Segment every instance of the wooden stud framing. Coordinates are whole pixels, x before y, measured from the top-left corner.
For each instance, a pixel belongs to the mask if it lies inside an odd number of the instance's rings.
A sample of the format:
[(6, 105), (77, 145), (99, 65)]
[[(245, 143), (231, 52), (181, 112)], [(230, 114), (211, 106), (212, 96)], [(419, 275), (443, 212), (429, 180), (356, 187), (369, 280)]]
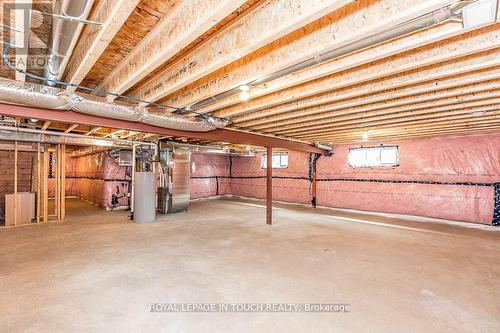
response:
[(154, 100), (167, 95), (251, 53), (267, 44), (288, 34), (353, 1), (354, 0), (326, 0), (322, 1), (300, 0), (290, 0), (285, 2), (281, 0), (271, 0), (264, 3), (254, 10), (233, 23), (193, 52), (172, 64), (148, 82), (139, 88), (134, 94), (140, 98)]
[(45, 150), (44, 148), (43, 157), (43, 169), (42, 173), (43, 183), (42, 181), (43, 187), (42, 191), (43, 193), (43, 222), (48, 222), (48, 177), (49, 157), (49, 153), (46, 148)]
[(101, 89), (118, 93), (123, 93), (134, 85), (180, 50), (188, 45), (205, 32), (245, 3), (245, 0), (192, 0), (190, 1), (182, 1), (165, 17), (155, 27), (129, 54), (100, 85)]
[(36, 155), (37, 163), (37, 180), (36, 201), (36, 222), (38, 223), (40, 222), (41, 212), (41, 203), (42, 187), (41, 180), (42, 182), (41, 161), (41, 151), (40, 153), (41, 146), (39, 141), (37, 144), (37, 157)]
[(14, 226), (17, 225), (18, 215), (18, 143), (19, 142), (15, 141), (14, 146), (14, 207), (13, 211), (14, 213)]
[[(83, 31), (67, 66), (65, 77), (65, 81), (74, 84), (80, 84), (104, 51), (113, 38), (138, 4), (140, 0), (100, 0), (92, 12), (90, 20), (103, 23), (99, 26), (95, 25), (87, 25)], [(75, 90), (71, 86), (68, 90)]]

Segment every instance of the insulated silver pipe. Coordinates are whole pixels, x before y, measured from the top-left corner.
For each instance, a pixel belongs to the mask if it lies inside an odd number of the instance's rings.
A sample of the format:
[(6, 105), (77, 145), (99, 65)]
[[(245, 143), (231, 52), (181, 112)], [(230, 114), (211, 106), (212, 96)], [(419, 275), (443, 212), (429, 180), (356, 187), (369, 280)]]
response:
[(0, 78), (0, 101), (16, 104), (26, 105), (36, 107), (41, 107), (58, 110), (69, 110), (90, 115), (102, 117), (129, 121), (148, 124), (164, 128), (189, 131), (203, 132), (226, 126), (228, 122), (219, 118), (215, 118), (208, 120), (193, 118), (187, 118), (173, 113), (161, 114), (159, 110), (142, 106), (136, 106), (120, 102), (109, 103), (105, 98), (87, 94), (75, 93), (62, 89), (38, 84), (23, 82)]
[[(6, 140), (35, 142), (58, 143), (63, 143), (75, 145), (86, 145), (107, 146), (126, 147), (130, 147), (133, 145), (152, 147), (156, 146), (156, 143), (150, 142), (137, 141), (99, 137), (95, 137), (70, 133), (59, 132), (27, 128), (22, 128), (0, 125), (0, 138)], [(58, 137), (65, 138), (65, 140), (55, 140), (50, 137)], [(38, 136), (35, 136), (22, 135), (24, 134), (34, 134)], [(10, 133), (8, 137), (4, 134)]]
[[(316, 57), (312, 57), (306, 60), (273, 73), (246, 84), (250, 87), (260, 85), (288, 75), (325, 62), (375, 45), (396, 38), (442, 23), (451, 19), (461, 17), (460, 10), (464, 6), (469, 2), (459, 2), (453, 6), (443, 8), (424, 15), (394, 27), (383, 32), (372, 35), (357, 41), (326, 52)], [(216, 101), (226, 98), (239, 93), (240, 88), (234, 88), (200, 101), (189, 106), (189, 110), (197, 110)]]
[[(66, 17), (70, 18), (85, 19), (87, 18), (92, 7), (94, 0), (60, 0), (55, 2), (54, 11), (52, 18), (52, 31), (49, 39), (49, 43), (48, 47), (50, 52), (47, 66), (43, 75), (48, 79), (53, 80), (60, 80), (63, 74), (78, 39), (84, 24), (76, 20), (67, 19)], [(53, 82), (48, 80), (46, 84), (53, 86), (57, 85)]]

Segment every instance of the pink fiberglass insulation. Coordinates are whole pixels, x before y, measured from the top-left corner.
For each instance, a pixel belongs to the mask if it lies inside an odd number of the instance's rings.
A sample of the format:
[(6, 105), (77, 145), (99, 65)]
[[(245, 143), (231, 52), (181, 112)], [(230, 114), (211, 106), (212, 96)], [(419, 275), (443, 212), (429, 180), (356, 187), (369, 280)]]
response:
[[(85, 200), (107, 208), (112, 207), (111, 200), (113, 194), (118, 196), (119, 206), (128, 206), (129, 178), (126, 173), (126, 167), (119, 166), (111, 156), (106, 152), (102, 152), (74, 158), (66, 158), (66, 195), (75, 195)], [(51, 182), (55, 184), (55, 180), (49, 178), (49, 186)]]
[(227, 178), (223, 178), (229, 176), (229, 157), (222, 155), (212, 155), (197, 153), (191, 153), (191, 184), (190, 191), (191, 199), (209, 197), (219, 195), (230, 194), (230, 180)]
[(318, 182), (318, 204), (327, 206), (423, 216), (487, 224), (491, 224), (494, 210), (494, 186), (476, 186), (481, 183), (490, 184), (500, 181), (500, 134), (478, 136), (434, 138), (395, 142), (371, 143), (365, 146), (388, 145), (397, 145), (399, 149), (399, 167), (365, 168), (352, 168), (347, 161), (349, 149), (360, 145), (341, 145), (335, 147), (333, 158), (321, 157), (318, 161), (318, 179), (381, 180), (423, 181), (436, 182), (432, 184), (413, 183), (346, 181)]
[[(400, 142), (381, 142), (364, 144), (368, 147), (379, 145), (397, 145), (399, 149), (399, 167), (353, 168), (348, 163), (348, 149), (361, 145), (344, 145), (334, 146), (334, 157), (319, 157), (317, 168), (318, 187), (317, 194), (318, 204), (325, 206), (431, 217), (487, 224), (491, 224), (494, 210), (494, 189), (491, 184), (500, 182), (500, 134), (478, 136), (419, 139)], [(310, 181), (302, 178), (308, 178), (308, 154), (290, 151), (288, 169), (273, 169), (273, 177), (294, 177), (303, 179), (273, 179), (273, 199), (290, 202), (305, 203), (310, 202)], [(265, 181), (265, 170), (260, 167), (261, 158), (260, 154), (255, 158), (233, 157), (231, 187), (231, 194), (260, 198), (264, 198), (266, 194)]]
[[(308, 174), (308, 154), (300, 152), (288, 151), (288, 168), (278, 169), (273, 169), (273, 187), (273, 199), (281, 201), (301, 203), (306, 203), (310, 202), (310, 182), (306, 179), (296, 179), (278, 178), (282, 177), (307, 178)], [(233, 157), (231, 187), (231, 194), (251, 197), (262, 198), (266, 198), (266, 169), (261, 168), (261, 163), (262, 153), (258, 153), (256, 158), (240, 157)]]

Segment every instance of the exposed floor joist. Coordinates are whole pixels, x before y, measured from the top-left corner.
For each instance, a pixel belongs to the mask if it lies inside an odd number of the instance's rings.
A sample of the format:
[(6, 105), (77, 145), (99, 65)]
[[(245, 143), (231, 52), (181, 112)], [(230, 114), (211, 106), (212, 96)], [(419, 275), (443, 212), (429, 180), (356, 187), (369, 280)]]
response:
[[(328, 51), (364, 38), (369, 35), (378, 33), (406, 21), (432, 11), (450, 3), (449, 1), (428, 1), (408, 0), (403, 2), (395, 0), (381, 2), (377, 1), (373, 2), (363, 0), (344, 7), (330, 16), (327, 16), (288, 36), (270, 44), (266, 49), (259, 50), (251, 55), (217, 71), (197, 82), (194, 86), (190, 85), (162, 101), (177, 106), (185, 106), (190, 105), (198, 101), (237, 87), (246, 82), (252, 81), (273, 73), (279, 70)], [(331, 31), (335, 31), (333, 37)]]
[(441, 63), (452, 62), (460, 58), (500, 47), (499, 26), (493, 26), (477, 32), (473, 32), (430, 46), (410, 51), (342, 72), (279, 91), (248, 102), (240, 110), (236, 107), (214, 113), (219, 116), (232, 116), (246, 112), (259, 111), (272, 105), (277, 114), (280, 109), (275, 107), (281, 104), (294, 101), (304, 99), (298, 103), (297, 108), (307, 107), (308, 102), (306, 98), (355, 85), (365, 84), (365, 89), (371, 88), (368, 82), (400, 74), (393, 80), (402, 85), (406, 84), (407, 80), (401, 80), (401, 76), (407, 77), (407, 72)]
[(251, 12), (245, 15), (191, 53), (166, 68), (162, 72), (133, 92), (134, 96), (142, 99), (155, 100), (168, 95), (201, 78), (255, 51), (261, 47), (290, 33), (353, 1), (351, 0), (327, 0), (318, 2), (307, 0), (293, 0), (285, 2), (281, 0), (272, 0), (265, 2)]
[[(140, 0), (100, 0), (94, 9), (89, 20), (102, 23), (101, 25), (86, 25), (81, 35), (67, 66), (64, 78), (65, 82), (78, 85), (80, 84), (102, 54), (108, 45), (132, 12)], [(74, 90), (74, 87), (68, 87), (69, 90)]]
[(117, 93), (122, 93), (141, 80), (180, 50), (188, 45), (205, 32), (245, 3), (245, 0), (225, 0), (221, 1), (211, 0), (195, 0), (191, 1), (182, 1), (162, 20), (155, 27), (115, 69), (99, 86), (100, 89)]

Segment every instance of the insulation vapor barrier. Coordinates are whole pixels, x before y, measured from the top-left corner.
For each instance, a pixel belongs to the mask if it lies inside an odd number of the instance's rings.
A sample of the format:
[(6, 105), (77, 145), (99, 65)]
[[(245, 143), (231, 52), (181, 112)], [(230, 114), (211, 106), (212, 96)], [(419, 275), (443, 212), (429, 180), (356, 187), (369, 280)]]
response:
[[(112, 208), (112, 194), (118, 195), (118, 206), (128, 206), (128, 197), (130, 180), (130, 176), (127, 172), (127, 168), (118, 165), (108, 152), (102, 152), (74, 158), (66, 158), (66, 196), (77, 196), (82, 199), (106, 208)], [(49, 185), (49, 196), (53, 198), (55, 191), (55, 178), (50, 178), (48, 183)]]
[[(369, 147), (380, 145), (397, 145), (399, 149), (399, 167), (352, 168), (348, 162), (349, 148), (357, 148), (361, 145), (340, 145), (334, 147), (334, 157), (320, 157), (317, 163), (317, 204), (330, 207), (413, 215), (486, 224), (500, 223), (500, 140), (500, 134), (467, 137), (419, 139), (400, 142), (381, 142), (365, 144)], [(227, 162), (221, 161), (222, 156), (206, 156), (211, 159), (218, 158), (214, 168), (205, 168), (204, 178), (193, 178), (191, 182), (197, 185), (196, 195), (213, 194), (217, 184), (227, 192), (227, 180), (230, 194), (259, 198), (264, 198), (266, 194), (265, 170), (260, 167), (261, 158), (259, 153), (256, 158), (233, 157), (229, 164), (230, 157), (224, 156)], [(290, 151), (288, 169), (273, 169), (273, 200), (299, 203), (310, 203), (311, 182), (308, 173), (308, 154)], [(210, 161), (205, 160), (197, 164), (211, 165)], [(227, 166), (231, 166), (231, 176)]]
[(170, 113), (165, 113), (161, 114), (162, 110), (136, 105), (137, 106), (118, 102), (110, 103), (104, 98), (92, 95), (71, 92), (66, 90), (32, 83), (28, 83), (6, 79), (0, 79), (0, 100), (12, 103), (37, 107), (41, 105), (47, 108), (57, 110), (69, 110), (90, 115), (108, 118), (117, 119), (148, 124), (169, 129), (203, 132), (226, 126), (228, 121), (218, 118), (210, 117), (205, 120), (193, 118), (188, 118), (178, 115)]

